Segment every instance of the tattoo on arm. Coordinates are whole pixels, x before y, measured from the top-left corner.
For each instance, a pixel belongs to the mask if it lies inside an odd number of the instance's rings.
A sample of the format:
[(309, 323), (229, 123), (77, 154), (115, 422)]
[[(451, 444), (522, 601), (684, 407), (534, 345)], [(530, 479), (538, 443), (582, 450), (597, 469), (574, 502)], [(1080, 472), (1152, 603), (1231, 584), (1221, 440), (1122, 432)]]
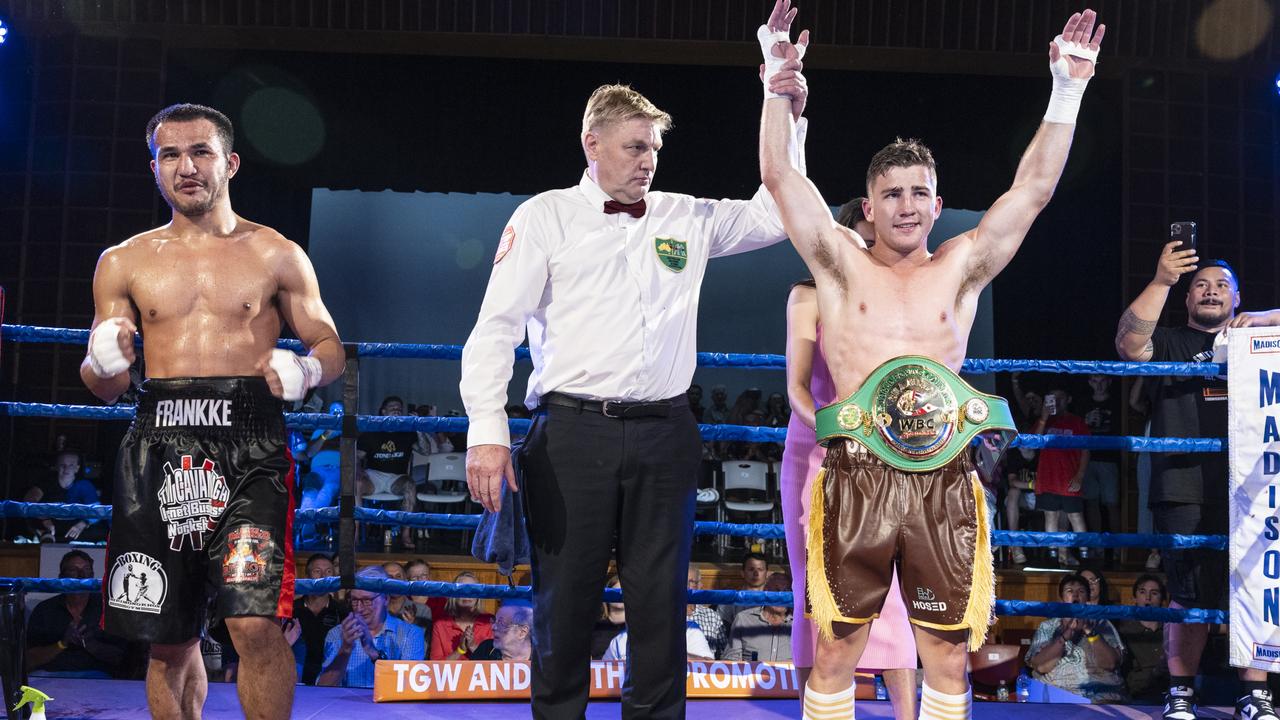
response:
[(1154, 353), (1154, 345), (1153, 341), (1149, 339), (1144, 347), (1143, 355), (1150, 355)]
[[(1157, 321), (1144, 320), (1136, 316), (1132, 309), (1127, 308), (1120, 318), (1117, 335), (1117, 343), (1126, 335), (1134, 334), (1141, 336), (1151, 336), (1157, 325)], [(1148, 341), (1148, 348), (1152, 347), (1152, 343)]]

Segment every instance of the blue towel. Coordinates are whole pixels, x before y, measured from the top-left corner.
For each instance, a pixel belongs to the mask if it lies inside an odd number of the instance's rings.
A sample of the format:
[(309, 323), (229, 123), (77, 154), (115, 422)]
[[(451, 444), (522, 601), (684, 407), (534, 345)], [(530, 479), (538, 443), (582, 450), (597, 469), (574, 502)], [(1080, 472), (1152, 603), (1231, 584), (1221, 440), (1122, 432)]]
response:
[[(507, 483), (503, 481), (501, 493), (501, 509), (496, 513), (484, 510), (474, 536), (471, 550), (474, 557), (483, 562), (497, 564), (499, 573), (510, 578), (516, 565), (530, 563), (530, 544), (525, 526), (522, 503), (519, 492), (512, 492)], [(515, 442), (511, 449), (511, 459), (515, 472), (517, 487), (524, 485), (520, 458), (522, 442)]]

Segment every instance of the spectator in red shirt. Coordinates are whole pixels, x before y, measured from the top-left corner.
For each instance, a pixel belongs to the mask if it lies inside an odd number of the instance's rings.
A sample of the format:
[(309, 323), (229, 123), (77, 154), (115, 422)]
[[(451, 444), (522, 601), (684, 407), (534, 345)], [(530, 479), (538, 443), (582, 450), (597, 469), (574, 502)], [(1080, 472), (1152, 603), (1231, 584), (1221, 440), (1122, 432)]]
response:
[[(1035, 492), (1037, 509), (1043, 511), (1046, 532), (1058, 532), (1060, 513), (1066, 513), (1071, 529), (1076, 532), (1086, 532), (1082, 492), (1083, 478), (1089, 462), (1089, 451), (1046, 448), (1041, 451), (1037, 468)], [(1086, 436), (1091, 433), (1083, 419), (1069, 412), (1071, 396), (1059, 386), (1047, 393), (1040, 415), (1032, 431), (1037, 434)], [(1079, 561), (1066, 547), (1058, 547), (1056, 551), (1059, 564), (1064, 567), (1079, 567)]]
[[(430, 656), (430, 660), (467, 660), (483, 641), (493, 639), (493, 614), (478, 612), (478, 598), (450, 598), (446, 604), (444, 614), (433, 623)], [(475, 584), (479, 581), (472, 573), (463, 571), (456, 576), (454, 582), (460, 584)]]

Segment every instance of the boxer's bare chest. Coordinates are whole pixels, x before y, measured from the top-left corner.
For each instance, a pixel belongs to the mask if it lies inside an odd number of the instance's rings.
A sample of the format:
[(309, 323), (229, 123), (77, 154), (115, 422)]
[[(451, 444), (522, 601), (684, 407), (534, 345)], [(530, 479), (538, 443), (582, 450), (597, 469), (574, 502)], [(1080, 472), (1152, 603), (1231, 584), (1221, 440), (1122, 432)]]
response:
[(963, 292), (963, 272), (951, 262), (925, 263), (909, 269), (893, 269), (867, 263), (854, 268), (846, 288), (818, 294), (823, 325), (823, 351), (838, 391), (842, 396), (856, 391), (875, 368), (893, 358), (905, 355), (925, 355), (956, 369), (963, 361), (968, 337), (976, 310), (976, 293)]
[(129, 293), (144, 325), (189, 321), (197, 321), (215, 326), (237, 325), (251, 322), (265, 312), (274, 314), (277, 282), (262, 250), (254, 242), (243, 240), (189, 243), (159, 240), (143, 246), (132, 258), (129, 286)]

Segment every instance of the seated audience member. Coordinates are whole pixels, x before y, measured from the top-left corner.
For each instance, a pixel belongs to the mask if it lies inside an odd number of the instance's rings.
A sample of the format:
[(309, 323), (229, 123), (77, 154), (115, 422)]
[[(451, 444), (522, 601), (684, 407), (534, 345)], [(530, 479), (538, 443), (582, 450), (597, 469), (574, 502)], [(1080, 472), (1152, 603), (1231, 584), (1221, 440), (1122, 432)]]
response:
[[(23, 501), (33, 503), (59, 503), (96, 504), (100, 502), (98, 490), (89, 479), (79, 476), (82, 466), (80, 453), (70, 450), (62, 450), (55, 457), (52, 474), (34, 483), (24, 495)], [(35, 518), (31, 520), (32, 528), (44, 542), (83, 540), (101, 540), (106, 536), (100, 519), (58, 520), (47, 518)]]
[[(365, 495), (382, 493), (400, 496), (400, 510), (413, 511), (416, 504), (416, 487), (410, 475), (413, 449), (417, 441), (417, 433), (411, 431), (368, 432), (360, 435), (357, 448), (364, 470), (358, 475), (357, 504), (361, 503)], [(405, 416), (404, 402), (398, 396), (387, 396), (378, 409), (381, 416)], [(402, 549), (413, 551), (412, 528), (402, 525), (400, 539)]]
[[(493, 615), (478, 612), (479, 600), (475, 598), (448, 598), (443, 615), (433, 621), (430, 660), (467, 660), (483, 641), (493, 638)], [(478, 580), (474, 574), (465, 571), (458, 574), (453, 581), (458, 584), (477, 584)]]
[[(625, 611), (623, 602), (602, 602), (601, 616), (593, 627), (591, 645), (591, 659), (596, 660), (601, 659), (614, 638), (625, 629)], [(620, 588), (620, 582), (617, 576), (611, 576), (606, 584), (606, 588)]]
[[(388, 595), (388, 613), (402, 620), (419, 626), (429, 631), (431, 616), (431, 610), (425, 605), (420, 605), (411, 597), (404, 595)], [(395, 561), (390, 561), (383, 564), (383, 568), (387, 573), (389, 579), (403, 581), (409, 579), (406, 571), (406, 567)], [(425, 624), (418, 622), (421, 617)], [(431, 637), (428, 633), (424, 637)]]
[[(723, 654), (724, 660), (767, 661), (788, 661), (792, 659), (791, 646), (792, 608), (784, 606), (756, 606), (738, 613), (729, 632), (728, 644)], [(791, 578), (784, 573), (772, 573), (765, 585), (764, 590), (770, 592), (786, 592), (791, 590)]]
[[(433, 618), (444, 612), (446, 598), (425, 596), (426, 595), (414, 595), (409, 598), (414, 603), (415, 615), (413, 622), (423, 628), (427, 637), (431, 638), (431, 626)], [(409, 581), (430, 581), (430, 564), (424, 559), (415, 559), (405, 565), (405, 572)]]
[[(746, 591), (760, 591), (764, 589), (768, 576), (768, 565), (766, 557), (760, 553), (750, 552), (744, 555), (741, 566), (742, 584), (738, 589)], [(753, 606), (731, 605), (719, 605), (719, 611), (724, 622), (724, 628), (731, 628), (736, 614)]]
[[(1120, 671), (1124, 653), (1121, 638), (1109, 621), (1071, 618), (1049, 618), (1042, 622), (1037, 629), (1026, 657), (1026, 663), (1032, 668), (1034, 677), (1044, 682), (1084, 697), (1095, 703), (1127, 703), (1127, 694)], [(1058, 585), (1061, 602), (1083, 604), (1089, 600), (1089, 583), (1079, 575), (1071, 574), (1063, 577)]]
[(688, 401), (690, 409), (694, 416), (696, 422), (700, 423), (704, 422), (704, 414), (706, 409), (702, 404), (703, 394), (703, 390), (701, 386), (697, 384), (692, 384), (685, 394)]
[(493, 626), (493, 638), (480, 642), (470, 659), (478, 660), (529, 661), (531, 654), (531, 626), (533, 618), (532, 608), (525, 601), (510, 601), (503, 604), (496, 613)]
[[(307, 651), (305, 642), (302, 637), (301, 623), (296, 617), (284, 620), (281, 626), (281, 630), (294, 655), (296, 675), (301, 678), (303, 674)], [(233, 642), (229, 641), (220, 645), (222, 652), (222, 672), (217, 682), (234, 683), (238, 681), (238, 667), (240, 657)]]
[[(427, 462), (427, 457), (432, 454), (453, 452), (455, 448), (451, 439), (446, 433), (417, 431), (417, 444), (414, 449), (414, 465)], [(419, 417), (435, 417), (438, 413), (437, 406), (430, 404), (423, 404), (416, 407), (415, 412)]]
[[(714, 660), (714, 655), (705, 636), (697, 624), (691, 620), (686, 620), (686, 645), (687, 659), (696, 661), (705, 660)], [(628, 632), (625, 628), (611, 640), (601, 659), (606, 660), (626, 660), (628, 651)]]
[(765, 423), (768, 427), (781, 428), (787, 427), (789, 423), (791, 410), (786, 398), (783, 394), (775, 392), (768, 397), (765, 408)]
[[(298, 622), (303, 659), (300, 680), (305, 684), (314, 685), (324, 663), (324, 647), (327, 634), (341, 623), (348, 610), (340, 604), (332, 594), (305, 595), (296, 599), (294, 605), (294, 617)], [(305, 568), (308, 579), (321, 579), (336, 574), (336, 567), (326, 555), (318, 553), (308, 557)]]
[[(727, 633), (723, 620), (718, 611), (710, 606), (697, 604), (687, 604), (686, 609), (687, 619), (691, 620), (699, 626), (707, 640), (713, 652), (713, 657), (719, 657), (725, 646)], [(687, 586), (688, 590), (699, 590), (703, 589), (700, 569), (691, 565), (688, 570)]]
[(1111, 604), (1109, 586), (1106, 579), (1100, 572), (1090, 568), (1085, 568), (1080, 570), (1078, 574), (1085, 579), (1089, 586), (1089, 595), (1088, 604), (1097, 605), (1106, 605)]
[[(1164, 630), (1163, 623), (1155, 621), (1124, 620), (1115, 625), (1128, 651), (1123, 668), (1126, 687), (1134, 703), (1153, 705), (1161, 704), (1170, 682), (1164, 643)], [(1135, 581), (1132, 588), (1133, 604), (1139, 607), (1163, 607), (1166, 594), (1164, 583), (1156, 575), (1142, 573)]]
[[(354, 687), (373, 687), (374, 663), (380, 659), (421, 660), (425, 655), (424, 637), (420, 628), (387, 614), (387, 595), (353, 588), (347, 597), (351, 611), (341, 623), (329, 631), (325, 638), (324, 667), (317, 679), (316, 685)], [(367, 579), (387, 579), (386, 572), (381, 567), (371, 566), (359, 571), (355, 577)]]
[[(28, 622), (26, 650), (26, 662), (33, 675), (88, 678), (106, 678), (116, 676), (125, 656), (127, 645), (126, 641), (106, 633), (99, 628), (102, 615), (102, 596), (99, 592), (61, 594), (44, 600), (34, 607)], [(66, 579), (93, 579), (95, 575), (92, 557), (83, 551), (71, 550), (62, 557), (58, 577)]]

